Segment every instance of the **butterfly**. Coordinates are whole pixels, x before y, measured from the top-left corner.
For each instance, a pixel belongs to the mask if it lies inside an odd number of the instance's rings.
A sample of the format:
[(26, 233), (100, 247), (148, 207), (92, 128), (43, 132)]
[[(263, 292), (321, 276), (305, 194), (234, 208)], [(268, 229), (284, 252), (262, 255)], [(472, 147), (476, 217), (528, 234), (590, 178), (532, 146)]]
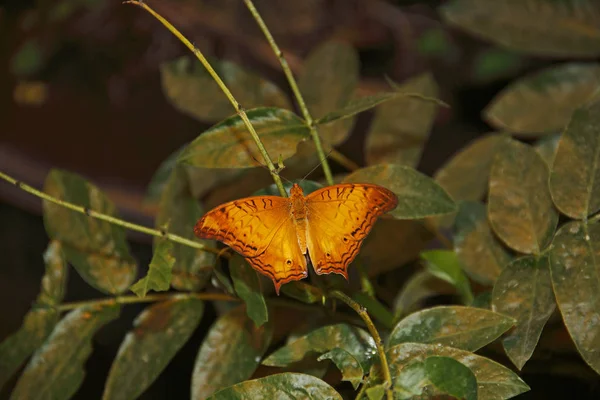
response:
[(195, 235), (202, 238), (219, 240), (243, 256), (254, 269), (272, 279), (277, 293), (283, 284), (308, 277), (307, 258), (309, 257), (316, 274), (338, 273), (348, 279), (347, 268), (357, 255), (363, 241), (379, 216), (394, 209), (397, 204), (397, 197), (393, 192), (381, 186), (370, 184), (340, 184), (319, 189), (305, 196), (299, 184), (294, 184), (290, 192), (290, 197), (266, 196), (257, 196), (244, 198), (223, 204), (206, 213), (194, 226)]

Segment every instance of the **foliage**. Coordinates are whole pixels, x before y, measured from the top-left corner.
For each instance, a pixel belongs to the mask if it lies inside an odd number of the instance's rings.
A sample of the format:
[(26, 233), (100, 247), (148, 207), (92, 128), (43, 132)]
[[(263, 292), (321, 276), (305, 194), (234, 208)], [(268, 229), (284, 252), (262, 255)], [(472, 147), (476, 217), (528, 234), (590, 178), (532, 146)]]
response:
[[(509, 399), (530, 389), (512, 369), (474, 352), (484, 348), (492, 353), (496, 340), (517, 369), (522, 370), (539, 344), (543, 329), (557, 308), (579, 354), (596, 373), (600, 373), (600, 264), (600, 184), (600, 64), (568, 61), (522, 77), (505, 87), (482, 112), (482, 117), (501, 132), (490, 133), (468, 144), (430, 177), (416, 170), (440, 105), (438, 88), (432, 74), (418, 75), (381, 93), (358, 95), (359, 67), (357, 51), (347, 44), (328, 40), (308, 55), (298, 86), (306, 105), (296, 112), (284, 92), (273, 83), (230, 62), (213, 60), (212, 65), (243, 107), (236, 113), (202, 65), (186, 57), (163, 64), (161, 74), (165, 97), (182, 113), (215, 124), (163, 163), (149, 187), (149, 198), (159, 205), (154, 256), (143, 277), (134, 284), (137, 266), (129, 252), (124, 225), (106, 194), (79, 175), (56, 169), (47, 176), (44, 191), (53, 198), (82, 207), (69, 209), (46, 198), (43, 217), (50, 242), (45, 258), (47, 266), (37, 301), (25, 317), (21, 328), (0, 345), (0, 384), (4, 384), (26, 363), (12, 392), (12, 399), (71, 398), (80, 387), (94, 334), (117, 317), (126, 303), (156, 302), (142, 311), (124, 338), (105, 385), (103, 399), (135, 399), (150, 386), (195, 331), (202, 318), (206, 301), (226, 300), (232, 303), (213, 323), (198, 350), (190, 384), (192, 399), (269, 398), (342, 398), (342, 393), (360, 399), (411, 399), (445, 394), (465, 399)], [(253, 194), (245, 187), (250, 169), (263, 162), (261, 143), (280, 168), (274, 172), (296, 180), (324, 161), (320, 145), (331, 152), (347, 138), (357, 114), (372, 109), (375, 114), (364, 146), (367, 166), (339, 176), (342, 182), (369, 182), (386, 186), (398, 196), (399, 206), (375, 227), (352, 268), (360, 288), (328, 276), (283, 285), (280, 298), (241, 257), (224, 254), (215, 243), (193, 237), (193, 224), (204, 212), (198, 200), (218, 183), (238, 187), (238, 196)], [(589, 1), (576, 8), (575, 1), (453, 0), (439, 9), (446, 21), (484, 39), (525, 54), (561, 57), (599, 57), (598, 6)], [(89, 285), (111, 297), (93, 302), (63, 303), (68, 262)], [(414, 261), (423, 267), (403, 284), (395, 285), (392, 299), (385, 299), (378, 286), (397, 269)], [(461, 304), (421, 309), (422, 300), (441, 294), (457, 294)], [(34, 58), (35, 48), (26, 43), (12, 67), (24, 71), (23, 59)], [(424, 250), (434, 236), (449, 242), (447, 249)], [(422, 45), (435, 52), (444, 42), (432, 37)], [(532, 145), (516, 139), (523, 136), (540, 140)], [(256, 131), (256, 139), (249, 134), (248, 120)], [(302, 184), (313, 189), (321, 184), (307, 181)], [(278, 194), (270, 186), (259, 193)], [(588, 29), (575, 29), (576, 20)]]

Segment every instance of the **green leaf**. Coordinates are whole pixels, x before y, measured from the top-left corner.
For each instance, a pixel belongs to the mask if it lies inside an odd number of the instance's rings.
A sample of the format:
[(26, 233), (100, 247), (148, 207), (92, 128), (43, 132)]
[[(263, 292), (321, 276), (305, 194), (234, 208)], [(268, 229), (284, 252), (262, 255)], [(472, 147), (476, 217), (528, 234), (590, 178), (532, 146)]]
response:
[(154, 173), (146, 189), (146, 195), (144, 199), (145, 202), (159, 202), (167, 185), (170, 178), (171, 178), (173, 169), (176, 167), (178, 157), (187, 145), (187, 144), (172, 153), (164, 160), (161, 163)]
[(324, 302), (325, 295), (322, 290), (315, 286), (308, 284), (304, 282), (295, 281), (284, 285), (281, 288), (281, 292), (286, 295), (297, 300), (308, 304), (312, 304), (320, 302)]
[(599, 210), (600, 204), (600, 98), (597, 101), (574, 112), (571, 120), (561, 138), (557, 149), (550, 177), (550, 189), (554, 203), (560, 211), (572, 218), (583, 219)]
[(537, 135), (561, 130), (566, 126), (573, 111), (588, 101), (600, 86), (600, 64), (584, 63), (566, 63), (545, 69), (532, 75), (528, 75), (514, 82), (499, 93), (483, 111), (486, 120), (494, 127), (525, 135)]
[(39, 72), (44, 65), (47, 56), (40, 44), (38, 39), (34, 37), (22, 43), (19, 48), (12, 57), (10, 61), (10, 73), (16, 76), (23, 77), (31, 76)]
[(424, 360), (424, 365), (427, 376), (433, 385), (445, 393), (457, 398), (469, 400), (478, 400), (478, 389), (476, 377), (470, 369), (458, 361), (450, 357), (436, 356), (430, 356)]
[(515, 321), (511, 318), (491, 311), (478, 308), (458, 306), (439, 306), (414, 313), (400, 321), (393, 330), (388, 340), (387, 347), (390, 348), (398, 344), (407, 342), (428, 343), (434, 343), (471, 351), (475, 351), (492, 342), (514, 325)]
[[(72, 264), (86, 282), (97, 289), (108, 294), (120, 294), (127, 290), (136, 276), (136, 264), (129, 252), (124, 228), (110, 223), (98, 220), (44, 200), (44, 222), (48, 236), (62, 242), (64, 254), (68, 262)], [(115, 205), (97, 188), (78, 175), (53, 168), (47, 176), (43, 190), (52, 196), (110, 216), (117, 216)]]
[(597, 3), (589, 1), (582, 2), (574, 0), (555, 1), (541, 0), (507, 0), (503, 1), (455, 0), (446, 3), (440, 10), (442, 15), (447, 21), (460, 27), (470, 33), (510, 49), (533, 55), (553, 57), (594, 57), (600, 55), (600, 9)]
[[(201, 240), (196, 237), (193, 230), (194, 226), (204, 213), (202, 208), (191, 192), (190, 185), (190, 179), (184, 168), (176, 166), (172, 171), (160, 198), (159, 209), (155, 223), (156, 229), (160, 229), (167, 224), (169, 232), (200, 243), (208, 247), (216, 248), (216, 242), (211, 240)], [(214, 253), (197, 249), (178, 243), (173, 243), (172, 254), (175, 260), (172, 270), (171, 286), (179, 290), (190, 291), (199, 291), (205, 286), (209, 279), (216, 257)], [(160, 239), (156, 239), (154, 244), (156, 250), (160, 244)]]
[[(379, 106), (367, 136), (365, 155), (368, 164), (390, 163), (415, 167), (419, 162), (424, 146), (427, 141), (437, 113), (438, 104), (421, 98), (402, 96)], [(427, 98), (434, 98), (438, 95), (439, 89), (431, 74), (427, 73), (416, 76), (395, 88), (400, 93), (414, 93)]]
[[(393, 388), (394, 398), (405, 399), (411, 399), (417, 396), (422, 397), (425, 388), (430, 385), (425, 368), (424, 362), (412, 362), (402, 368), (396, 376), (393, 376)], [(425, 394), (431, 397), (431, 393), (427, 393)]]
[(415, 273), (407, 280), (394, 301), (395, 319), (396, 323), (402, 317), (419, 308), (420, 304), (425, 300), (431, 297), (446, 294), (455, 294), (455, 288), (449, 284), (436, 277), (426, 270)]
[[(212, 121), (226, 118), (235, 113), (233, 106), (213, 79), (199, 61), (185, 56), (162, 64), (160, 70), (163, 90), (167, 98), (175, 108), (184, 113), (203, 121)], [(210, 60), (211, 65), (230, 90), (238, 102), (246, 109), (262, 106), (275, 107), (287, 109), (291, 108), (289, 101), (283, 92), (274, 84), (256, 75), (245, 70), (234, 63), (227, 61)]]
[(152, 258), (147, 275), (131, 286), (130, 290), (140, 297), (145, 297), (149, 290), (160, 291), (165, 291), (169, 290), (172, 274), (171, 270), (176, 259), (172, 256), (173, 243), (168, 240), (164, 239), (159, 241)]
[(596, 372), (600, 373), (600, 311), (600, 281), (597, 276), (600, 268), (600, 223), (595, 221), (587, 225), (577, 221), (568, 223), (562, 226), (557, 233), (550, 251), (550, 265), (552, 282), (556, 299), (565, 324), (579, 352), (583, 358)]
[(263, 365), (284, 367), (290, 364), (301, 361), (309, 353), (314, 352), (319, 354), (328, 352), (335, 348), (340, 348), (346, 351), (356, 358), (364, 371), (368, 370), (376, 353), (375, 343), (371, 336), (364, 330), (345, 324), (337, 324), (319, 328), (282, 347), (267, 357), (262, 363)]
[(478, 385), (478, 398), (484, 400), (501, 400), (511, 398), (531, 389), (516, 374), (509, 369), (491, 360), (466, 351), (444, 346), (413, 343), (403, 343), (388, 349), (387, 355), (392, 377), (397, 376), (408, 365), (415, 362), (423, 362), (429, 357), (433, 356), (450, 357), (469, 368), (476, 377)]
[(222, 390), (207, 399), (208, 400), (253, 399), (315, 399), (342, 400), (342, 396), (326, 383), (320, 379), (309, 375), (297, 373), (284, 373), (272, 375), (262, 378), (246, 381)]
[(60, 317), (58, 311), (52, 307), (60, 304), (63, 300), (67, 277), (67, 265), (63, 256), (60, 243), (56, 241), (51, 241), (44, 254), (46, 270), (41, 283), (40, 292), (33, 307), (25, 316), (22, 325), (18, 331), (5, 339), (0, 344), (0, 389), (6, 383), (11, 376), (36, 349), (40, 347), (51, 332)]
[(366, 394), (369, 400), (382, 400), (385, 394), (385, 386), (382, 384), (378, 384), (380, 385), (375, 385), (365, 390)]
[(248, 315), (254, 322), (258, 328), (268, 321), (268, 312), (265, 300), (261, 290), (259, 278), (257, 272), (248, 264), (244, 258), (236, 253), (230, 261), (230, 272), (235, 290), (238, 296), (245, 302)]
[(61, 320), (43, 346), (36, 351), (26, 367), (11, 395), (11, 400), (25, 399), (29, 400), (42, 399), (69, 399), (74, 395), (83, 381), (84, 375), (84, 365), (92, 350), (92, 337), (101, 327), (118, 317), (120, 309), (117, 305), (105, 307), (82, 307), (71, 312)]
[(273, 331), (272, 324), (268, 322), (259, 328), (247, 317), (245, 308), (241, 306), (228, 312), (217, 320), (211, 327), (201, 347), (196, 359), (192, 377), (191, 399), (204, 399), (220, 389), (249, 379), (255, 371), (270, 343)]
[[(246, 168), (255, 167), (264, 161), (262, 156), (241, 118), (236, 115), (222, 121), (205, 131), (185, 148), (178, 158), (178, 162), (200, 167), (211, 168)], [(248, 118), (271, 158), (276, 160), (280, 155), (284, 161), (294, 155), (298, 144), (309, 138), (309, 130), (303, 120), (291, 111), (275, 108), (257, 108), (246, 111)]]
[(507, 139), (505, 136), (497, 134), (488, 134), (471, 142), (465, 147), (458, 152), (435, 173), (434, 178), (456, 201), (461, 200), (470, 200), (474, 201), (481, 200), (488, 190), (488, 184), (490, 172), (494, 156), (500, 144)]
[(517, 321), (515, 329), (511, 330), (502, 340), (503, 345), (507, 355), (520, 371), (531, 356), (539, 340), (542, 330), (548, 319), (555, 310), (555, 302), (550, 273), (548, 257), (546, 256), (537, 259), (531, 256), (525, 256), (514, 261), (505, 268), (494, 286), (493, 295), (493, 309), (498, 312), (511, 317)]
[(488, 207), (488, 218), (493, 229), (500, 239), (513, 249), (523, 253), (529, 253), (538, 254), (550, 244), (558, 221), (558, 214), (553, 205), (548, 186), (548, 166), (532, 147), (514, 140), (508, 140), (498, 150), (492, 168), (490, 179)]
[[(359, 63), (357, 51), (351, 46), (345, 43), (333, 41), (329, 41), (320, 45), (310, 53), (304, 64), (304, 70), (298, 81), (298, 86), (305, 100), (306, 105), (313, 118), (318, 119), (333, 111), (345, 107), (351, 98), (359, 79)], [(346, 119), (324, 126), (319, 126), (318, 131), (321, 138), (329, 144), (334, 145), (341, 143), (347, 138), (353, 119)]]
[(471, 290), (470, 284), (466, 276), (462, 270), (462, 266), (455, 252), (451, 250), (430, 250), (421, 253), (421, 258), (425, 260), (427, 268), (431, 274), (453, 285), (457, 290), (461, 297), (463, 304), (468, 305), (473, 301), (473, 294)]
[(360, 364), (356, 358), (348, 352), (340, 348), (335, 348), (321, 355), (317, 360), (320, 361), (328, 359), (334, 362), (337, 367), (342, 373), (342, 380), (350, 382), (355, 390), (356, 390), (363, 379), (365, 373), (362, 369)]
[(159, 303), (145, 309), (134, 321), (134, 329), (128, 332), (121, 345), (110, 370), (102, 398), (106, 400), (123, 399), (136, 399), (148, 388), (166, 367), (175, 355), (188, 340), (198, 325), (203, 315), (204, 305), (202, 301), (196, 299), (183, 297)]
[(394, 192), (398, 197), (398, 207), (389, 213), (396, 218), (403, 219), (417, 219), (450, 213), (456, 211), (456, 205), (452, 199), (445, 190), (429, 177), (409, 167), (393, 164), (384, 164), (360, 169), (355, 171), (344, 179), (344, 183), (373, 183), (386, 187)]
[(488, 221), (486, 205), (478, 202), (461, 202), (455, 221), (454, 249), (466, 272), (472, 279), (484, 285), (491, 285), (498, 277), (505, 266), (511, 261), (511, 257), (504, 247), (493, 234)]
[(495, 47), (479, 49), (475, 55), (473, 62), (472, 78), (475, 83), (480, 84), (490, 83), (497, 80), (510, 78), (519, 73), (524, 66), (526, 58), (524, 56), (512, 51)]

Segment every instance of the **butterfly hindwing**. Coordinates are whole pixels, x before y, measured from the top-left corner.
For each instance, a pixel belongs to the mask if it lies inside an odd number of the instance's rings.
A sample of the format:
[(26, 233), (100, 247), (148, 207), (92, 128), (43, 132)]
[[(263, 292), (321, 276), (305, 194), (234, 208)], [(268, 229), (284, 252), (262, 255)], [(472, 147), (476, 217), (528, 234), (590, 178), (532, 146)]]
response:
[(393, 209), (397, 204), (397, 199), (394, 193), (387, 189), (380, 186), (367, 184), (342, 184), (324, 188), (309, 194), (306, 198), (308, 219), (307, 236), (307, 245), (313, 266), (317, 274), (339, 273), (347, 278), (347, 268), (357, 255), (363, 240), (370, 231), (377, 218), (384, 213)]

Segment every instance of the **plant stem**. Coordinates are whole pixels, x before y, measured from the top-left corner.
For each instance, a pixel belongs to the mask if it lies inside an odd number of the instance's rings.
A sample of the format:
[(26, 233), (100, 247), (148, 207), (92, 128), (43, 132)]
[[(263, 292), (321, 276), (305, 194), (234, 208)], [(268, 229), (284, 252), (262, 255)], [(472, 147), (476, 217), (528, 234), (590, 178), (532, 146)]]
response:
[(160, 22), (184, 44), (196, 57), (200, 61), (228, 99), (239, 117), (241, 118), (253, 139), (264, 160), (279, 191), (282, 197), (286, 197), (287, 195), (276, 168), (258, 135), (248, 118), (244, 109), (237, 101), (231, 92), (204, 56), (201, 51), (192, 44), (185, 36), (163, 17), (144, 2), (139, 0), (133, 0), (129, 1), (125, 1), (125, 4), (132, 4), (141, 7), (153, 16)]
[(360, 165), (355, 162), (342, 153), (334, 149), (333, 148), (330, 154), (330, 157), (345, 168), (350, 171), (354, 171), (360, 168)]
[(229, 301), (239, 301), (241, 299), (221, 293), (166, 293), (164, 294), (153, 294), (142, 297), (132, 295), (130, 296), (120, 296), (104, 299), (97, 299), (67, 303), (57, 306), (57, 309), (61, 312), (67, 311), (82, 307), (89, 306), (119, 305), (126, 304), (141, 303), (154, 302), (170, 300), (177, 298), (192, 298), (202, 300)]
[(326, 179), (329, 185), (333, 185), (333, 177), (322, 144), (321, 140), (318, 134), (316, 125), (308, 109), (291, 70), (282, 52), (275, 41), (270, 31), (256, 8), (251, 0), (244, 0), (247, 7), (256, 21), (278, 59), (294, 95), (308, 127), (317, 152), (318, 156), (322, 161), (323, 171)]
[(24, 191), (42, 199), (88, 216), (94, 218), (135, 231), (162, 238), (194, 248), (219, 254), (220, 250), (206, 246), (202, 244), (165, 231), (150, 228), (122, 220), (118, 218), (95, 211), (82, 206), (78, 205), (56, 198), (34, 188), (0, 171), (0, 178), (14, 185), (18, 188)]
[(356, 312), (362, 318), (366, 325), (368, 330), (373, 338), (377, 349), (381, 364), (381, 368), (383, 373), (384, 384), (386, 391), (386, 396), (388, 400), (393, 400), (393, 395), (391, 390), (392, 384), (391, 374), (380, 335), (367, 312), (365, 308), (360, 305), (341, 291), (336, 290), (329, 292), (329, 295), (342, 301)]

